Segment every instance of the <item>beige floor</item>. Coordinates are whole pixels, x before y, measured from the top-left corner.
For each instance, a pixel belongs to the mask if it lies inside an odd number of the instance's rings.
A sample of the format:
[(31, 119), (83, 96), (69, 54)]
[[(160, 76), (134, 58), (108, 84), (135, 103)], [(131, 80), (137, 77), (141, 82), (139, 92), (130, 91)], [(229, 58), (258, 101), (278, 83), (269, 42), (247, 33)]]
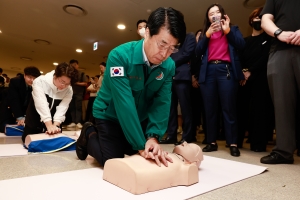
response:
[[(198, 200), (202, 199), (213, 200), (231, 200), (235, 199), (240, 200), (257, 199), (266, 200), (300, 200), (300, 158), (295, 155), (295, 164), (291, 165), (264, 165), (268, 167), (268, 171), (262, 174), (239, 182), (213, 191), (193, 198), (192, 199)], [(13, 157), (4, 157), (0, 158), (0, 180), (46, 174), (69, 171), (74, 170), (90, 168), (99, 166), (95, 160), (90, 157), (85, 161), (78, 160), (74, 151), (70, 152), (60, 152), (44, 155), (44, 154)], [(219, 150), (215, 152), (205, 153), (206, 155), (257, 165), (263, 165), (259, 161), (260, 157), (269, 154), (265, 152), (261, 153), (256, 153), (249, 150), (249, 144), (244, 144), (245, 148), (241, 150), (241, 157), (234, 157), (230, 156), (228, 148), (225, 148), (225, 141), (218, 141)], [(0, 144), (20, 143), (20, 138), (0, 138)], [(169, 151), (173, 150), (173, 145), (164, 145), (164, 148)], [(202, 141), (203, 137), (203, 134), (198, 134), (198, 141)], [(272, 145), (268, 145), (268, 151), (271, 151)], [(3, 192), (0, 187), (0, 200)], [(205, 146), (199, 143), (198, 143), (202, 148)]]

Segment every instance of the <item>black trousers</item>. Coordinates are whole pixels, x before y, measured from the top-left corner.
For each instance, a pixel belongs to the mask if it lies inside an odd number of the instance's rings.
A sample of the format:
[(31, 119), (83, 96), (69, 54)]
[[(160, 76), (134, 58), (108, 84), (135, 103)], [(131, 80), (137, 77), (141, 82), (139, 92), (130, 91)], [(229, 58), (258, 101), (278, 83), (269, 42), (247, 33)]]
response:
[[(104, 120), (95, 118), (97, 130), (97, 134), (92, 134), (88, 141), (88, 147), (87, 145), (88, 154), (95, 158), (99, 163), (100, 165), (104, 166), (105, 162), (109, 159), (116, 158), (124, 158), (124, 154), (129, 155), (133, 155), (139, 152), (132, 149), (132, 147), (126, 139), (121, 127), (120, 124), (108, 120)], [(147, 127), (142, 124), (142, 128)]]
[(168, 137), (177, 139), (178, 117), (178, 110), (177, 112), (178, 100), (180, 105), (182, 114), (183, 124), (183, 133), (182, 137), (185, 141), (189, 142), (195, 139), (196, 127), (193, 127), (192, 115), (191, 96), (190, 92), (191, 90), (191, 81), (187, 81), (180, 80), (176, 81), (173, 81), (172, 90), (172, 95), (171, 102), (170, 113), (167, 133), (168, 131)]
[[(203, 101), (201, 93), (200, 88), (195, 88), (191, 86), (191, 97), (192, 113), (193, 129), (196, 130), (196, 127), (202, 124), (202, 127), (204, 131), (204, 135), (206, 132), (206, 120), (205, 116), (204, 109)], [(202, 117), (202, 121), (201, 123), (201, 119)]]
[(296, 133), (298, 121), (296, 121), (297, 99), (298, 94), (300, 91), (300, 47), (295, 47), (284, 50), (272, 52), (269, 57), (267, 73), (269, 86), (274, 106), (275, 111), (276, 145), (273, 151), (279, 154), (287, 159), (293, 159), (293, 154), (296, 148)]

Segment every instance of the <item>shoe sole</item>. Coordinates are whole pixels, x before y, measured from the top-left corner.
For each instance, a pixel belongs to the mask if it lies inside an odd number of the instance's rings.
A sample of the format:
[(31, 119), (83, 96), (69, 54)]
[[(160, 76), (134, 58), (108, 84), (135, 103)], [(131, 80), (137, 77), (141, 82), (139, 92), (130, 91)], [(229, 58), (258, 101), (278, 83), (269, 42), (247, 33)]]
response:
[(207, 151), (202, 149), (203, 152), (210, 152), (217, 151), (219, 149)]
[(271, 162), (271, 163), (259, 161), (263, 164), (293, 164), (294, 162), (295, 161), (290, 161), (276, 162), (277, 163)]

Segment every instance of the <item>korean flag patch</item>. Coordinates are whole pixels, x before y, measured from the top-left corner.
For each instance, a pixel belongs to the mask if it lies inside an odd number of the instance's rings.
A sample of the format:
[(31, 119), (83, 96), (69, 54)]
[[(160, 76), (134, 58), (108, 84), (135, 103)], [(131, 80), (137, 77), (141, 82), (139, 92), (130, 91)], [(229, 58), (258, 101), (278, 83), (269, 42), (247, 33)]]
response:
[(123, 77), (124, 75), (124, 71), (123, 67), (111, 67), (110, 71), (111, 77)]

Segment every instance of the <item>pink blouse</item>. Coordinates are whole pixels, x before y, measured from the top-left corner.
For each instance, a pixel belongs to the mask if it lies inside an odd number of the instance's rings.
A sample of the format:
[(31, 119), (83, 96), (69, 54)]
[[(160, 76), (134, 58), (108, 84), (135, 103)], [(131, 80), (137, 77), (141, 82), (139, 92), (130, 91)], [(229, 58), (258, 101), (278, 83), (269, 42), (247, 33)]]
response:
[(228, 62), (231, 62), (227, 38), (225, 34), (222, 34), (222, 31), (217, 31), (219, 32), (216, 32), (211, 35), (208, 47), (208, 62), (212, 61), (217, 60)]

